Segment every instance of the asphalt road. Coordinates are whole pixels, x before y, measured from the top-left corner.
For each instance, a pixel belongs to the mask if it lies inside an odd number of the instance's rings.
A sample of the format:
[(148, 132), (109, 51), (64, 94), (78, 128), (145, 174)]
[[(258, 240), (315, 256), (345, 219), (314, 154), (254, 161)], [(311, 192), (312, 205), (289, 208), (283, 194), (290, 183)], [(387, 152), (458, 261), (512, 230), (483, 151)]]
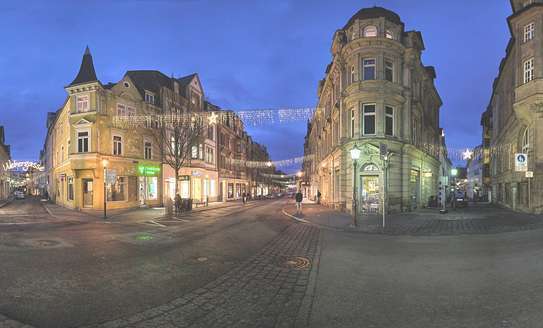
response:
[(273, 202), (261, 202), (257, 207), (229, 215), (210, 217), (165, 227), (156, 227), (146, 224), (129, 224), (101, 222), (34, 228), (26, 225), (18, 231), (0, 232), (0, 315), (38, 327), (74, 327), (112, 320), (124, 315), (136, 314), (151, 307), (160, 305), (208, 283), (254, 254), (292, 223), (280, 214), (281, 205)]
[(156, 224), (137, 220), (46, 225), (0, 226), (0, 328), (6, 317), (38, 327), (207, 327), (306, 327), (342, 327), (415, 328), (426, 327), (455, 328), (541, 328), (543, 314), (543, 229), (503, 233), (444, 236), (392, 236), (336, 231), (292, 222), (281, 213), (283, 201), (254, 202), (246, 207), (215, 209), (173, 220), (156, 220)]
[(37, 198), (29, 197), (31, 198), (19, 199), (14, 200), (5, 206), (0, 209), (0, 220), (7, 218), (21, 216), (47, 216), (47, 213)]
[(459, 328), (541, 328), (543, 324), (543, 230), (484, 235), (423, 237), (403, 236), (366, 235), (331, 232), (325, 232), (322, 237), (321, 254), (316, 293), (311, 319), (311, 327), (418, 328), (422, 327)]

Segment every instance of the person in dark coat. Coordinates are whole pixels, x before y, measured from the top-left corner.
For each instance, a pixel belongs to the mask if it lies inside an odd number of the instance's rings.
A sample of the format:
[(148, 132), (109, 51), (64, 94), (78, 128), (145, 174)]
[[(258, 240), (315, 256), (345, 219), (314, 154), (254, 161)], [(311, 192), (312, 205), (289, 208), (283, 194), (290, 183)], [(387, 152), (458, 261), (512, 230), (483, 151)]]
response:
[(297, 214), (301, 214), (302, 212), (302, 205), (303, 195), (299, 189), (295, 195), (296, 207), (296, 212)]

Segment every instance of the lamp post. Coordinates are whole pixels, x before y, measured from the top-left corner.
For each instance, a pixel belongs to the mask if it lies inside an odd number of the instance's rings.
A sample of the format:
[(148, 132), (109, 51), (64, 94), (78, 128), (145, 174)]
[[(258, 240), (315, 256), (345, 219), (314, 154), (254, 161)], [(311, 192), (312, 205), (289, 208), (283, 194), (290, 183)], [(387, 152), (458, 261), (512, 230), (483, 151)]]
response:
[(107, 181), (106, 183), (107, 177), (107, 167), (109, 163), (108, 160), (104, 159), (103, 161), (102, 159), (103, 169), (103, 192), (103, 218), (106, 219), (107, 219)]
[(356, 172), (357, 162), (360, 157), (360, 153), (361, 153), (360, 149), (358, 149), (356, 145), (350, 150), (351, 159), (353, 160), (353, 197), (352, 201), (353, 213), (353, 226), (356, 227), (357, 225), (357, 201), (356, 182)]

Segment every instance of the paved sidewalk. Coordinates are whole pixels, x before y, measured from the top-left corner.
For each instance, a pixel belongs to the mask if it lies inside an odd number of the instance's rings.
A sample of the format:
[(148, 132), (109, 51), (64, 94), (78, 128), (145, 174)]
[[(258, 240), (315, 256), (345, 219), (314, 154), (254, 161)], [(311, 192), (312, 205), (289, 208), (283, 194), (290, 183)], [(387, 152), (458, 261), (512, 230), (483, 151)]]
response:
[[(143, 208), (115, 209), (107, 210), (107, 220), (115, 222), (132, 222), (147, 221), (162, 218), (165, 216), (165, 207), (145, 207)], [(48, 203), (43, 203), (44, 207), (49, 214), (51, 216), (58, 219), (64, 219), (78, 221), (83, 221), (87, 222), (103, 220), (103, 211), (99, 210), (85, 210), (81, 211), (67, 208), (56, 204)], [(196, 213), (209, 210), (232, 207), (241, 205), (241, 201), (237, 202), (214, 202), (205, 207), (198, 207), (187, 213)]]
[(5, 200), (0, 200), (0, 208), (1, 208), (9, 204), (13, 199), (14, 198), (9, 198)]
[(0, 315), (0, 328), (33, 328), (33, 326), (27, 325), (17, 321), (11, 319), (1, 314)]
[(289, 204), (284, 210), (301, 221), (337, 230), (353, 232), (375, 233), (395, 235), (446, 235), (495, 233), (537, 229), (543, 228), (543, 216), (514, 212), (510, 210), (496, 207), (491, 205), (472, 205), (468, 207), (450, 211), (445, 214), (440, 214), (438, 209), (422, 209), (414, 212), (391, 214), (386, 217), (386, 229), (382, 228), (382, 215), (359, 216), (357, 222), (359, 226), (355, 229), (352, 225), (353, 220), (350, 214), (339, 212), (320, 205), (304, 205), (302, 214), (297, 216), (294, 204)]

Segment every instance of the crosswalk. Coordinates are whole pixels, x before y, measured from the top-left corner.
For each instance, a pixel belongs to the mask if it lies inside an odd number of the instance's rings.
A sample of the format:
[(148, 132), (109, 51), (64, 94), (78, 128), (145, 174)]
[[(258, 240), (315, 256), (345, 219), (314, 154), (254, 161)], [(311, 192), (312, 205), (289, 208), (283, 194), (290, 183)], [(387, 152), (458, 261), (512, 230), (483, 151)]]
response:
[(156, 218), (156, 219), (144, 221), (142, 224), (158, 227), (165, 228), (198, 222), (212, 220), (218, 220), (224, 217), (233, 215), (268, 204), (270, 202), (262, 202), (251, 202), (247, 204), (242, 204), (231, 206), (184, 213), (171, 217)]

